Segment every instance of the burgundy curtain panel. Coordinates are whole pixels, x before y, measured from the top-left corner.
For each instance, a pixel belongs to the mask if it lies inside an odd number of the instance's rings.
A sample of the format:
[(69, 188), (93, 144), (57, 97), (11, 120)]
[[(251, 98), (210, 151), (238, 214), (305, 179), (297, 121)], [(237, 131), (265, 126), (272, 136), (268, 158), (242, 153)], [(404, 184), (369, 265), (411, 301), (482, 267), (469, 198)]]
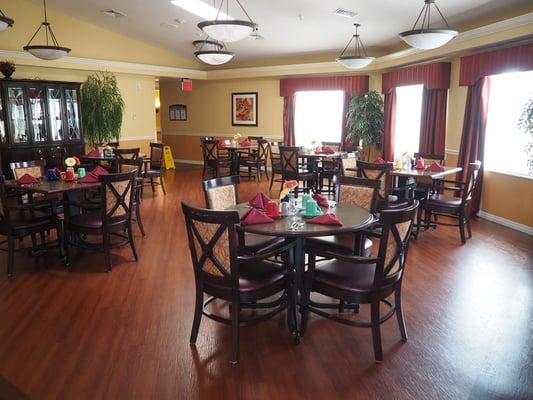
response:
[(394, 134), (395, 130), (396, 108), (396, 92), (395, 88), (391, 88), (385, 95), (384, 102), (384, 126), (383, 149), (383, 158), (387, 161), (394, 161), (394, 143), (395, 139)]
[(445, 155), (445, 147), (446, 125), (448, 89), (439, 89), (429, 90), (424, 87), (422, 102), (419, 151), (422, 153)]
[[(469, 163), (479, 160), (483, 163), (484, 157), (485, 135), (488, 107), (488, 100), (490, 88), (490, 77), (485, 77), (480, 79), (473, 85), (469, 86), (467, 96), (461, 142), (458, 161), (458, 166), (462, 167), (462, 171), (458, 174), (459, 181), (466, 181), (468, 173)], [(480, 209), (483, 173), (483, 164), (478, 176), (478, 182), (475, 193), (473, 194), (470, 206), (470, 215), (476, 215)]]
[(283, 125), (283, 139), (284, 145), (289, 146), (295, 146), (294, 118), (295, 112), (295, 94), (288, 96), (284, 97)]

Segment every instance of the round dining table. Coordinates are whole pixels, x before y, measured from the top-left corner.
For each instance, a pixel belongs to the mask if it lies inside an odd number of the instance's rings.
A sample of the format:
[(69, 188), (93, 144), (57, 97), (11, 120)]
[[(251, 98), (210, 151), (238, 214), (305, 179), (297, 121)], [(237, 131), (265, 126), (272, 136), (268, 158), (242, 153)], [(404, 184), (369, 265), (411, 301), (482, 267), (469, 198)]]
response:
[[(295, 273), (295, 291), (302, 290), (303, 277), (305, 270), (305, 265), (306, 239), (316, 237), (337, 235), (345, 233), (361, 231), (371, 226), (376, 220), (374, 216), (366, 210), (360, 207), (345, 205), (338, 205), (332, 202), (329, 208), (322, 208), (322, 213), (332, 213), (342, 222), (342, 226), (334, 225), (311, 224), (306, 222), (306, 218), (302, 216), (301, 211), (292, 216), (285, 216), (275, 220), (270, 223), (246, 225), (240, 225), (238, 229), (243, 232), (251, 233), (269, 236), (283, 237), (287, 241), (295, 243), (293, 268)], [(296, 317), (296, 312), (297, 304), (292, 304), (289, 312), (293, 313), (294, 330), (293, 334), (296, 342), (300, 341), (300, 333), (299, 324)], [(250, 208), (249, 203), (242, 203), (234, 207), (230, 208), (239, 212), (241, 218)]]

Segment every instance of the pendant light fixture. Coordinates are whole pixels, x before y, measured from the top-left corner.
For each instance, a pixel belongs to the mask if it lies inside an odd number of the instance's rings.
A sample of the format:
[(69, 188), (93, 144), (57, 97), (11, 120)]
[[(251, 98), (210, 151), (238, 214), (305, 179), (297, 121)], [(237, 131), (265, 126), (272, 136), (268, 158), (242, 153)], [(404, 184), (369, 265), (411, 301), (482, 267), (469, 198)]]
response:
[[(361, 25), (357, 23), (355, 25), (356, 31), (340, 55), (336, 60), (338, 62), (347, 68), (352, 69), (358, 69), (363, 68), (371, 63), (375, 58), (367, 56), (366, 51), (358, 33), (358, 29)], [(354, 42), (354, 54), (350, 56), (351, 55), (344, 55), (349, 48), (352, 42)]]
[[(450, 29), (448, 23), (434, 0), (425, 0), (425, 4), (416, 21), (411, 30), (400, 33), (399, 37), (412, 47), (422, 50), (434, 49), (444, 45), (458, 35), (457, 31)], [(432, 4), (433, 5), (445, 24), (445, 28), (434, 29), (430, 27), (430, 17)], [(417, 30), (417, 25), (420, 20), (423, 14), (423, 16), (420, 27)]]
[(207, 40), (198, 40), (193, 42), (193, 44), (198, 50), (193, 54), (203, 62), (209, 65), (220, 65), (224, 64), (228, 62), (234, 57), (234, 53), (227, 51), (224, 45), (216, 41), (205, 39)]
[(0, 31), (2, 31), (8, 28), (8, 27), (12, 27), (15, 21), (11, 18), (7, 17), (2, 11), (0, 8)]
[(219, 19), (224, 3), (226, 3), (226, 16), (229, 16), (229, 0), (221, 0), (215, 20), (205, 21), (198, 24), (198, 27), (206, 33), (210, 37), (221, 42), (236, 42), (245, 38), (257, 29), (258, 25), (254, 23), (244, 8), (239, 0), (235, 0), (242, 10), (248, 19), (248, 21), (244, 20), (228, 19)]
[[(46, 0), (43, 0), (44, 10), (44, 20), (41, 24), (28, 43), (23, 49), (38, 58), (45, 60), (54, 60), (60, 58), (72, 50), (69, 48), (60, 46), (53, 32), (50, 24), (47, 19)], [(44, 29), (46, 44), (38, 45), (30, 44), (44, 26)], [(50, 39), (52, 43), (48, 43)]]

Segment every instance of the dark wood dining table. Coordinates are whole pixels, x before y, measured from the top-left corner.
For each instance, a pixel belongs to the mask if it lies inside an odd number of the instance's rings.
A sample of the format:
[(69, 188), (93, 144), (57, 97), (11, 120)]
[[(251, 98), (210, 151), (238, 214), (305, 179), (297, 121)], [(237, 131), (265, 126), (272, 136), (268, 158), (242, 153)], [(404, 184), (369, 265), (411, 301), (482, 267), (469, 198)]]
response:
[(253, 150), (257, 148), (257, 146), (249, 145), (242, 145), (239, 143), (234, 144), (230, 143), (225, 145), (219, 145), (220, 149), (228, 151), (229, 158), (231, 162), (230, 169), (230, 175), (239, 175), (239, 152), (244, 151), (248, 151)]
[[(330, 225), (309, 224), (299, 211), (295, 216), (285, 216), (275, 220), (271, 223), (247, 225), (242, 225), (238, 228), (240, 231), (269, 236), (283, 237), (287, 241), (295, 242), (294, 259), (295, 283), (296, 290), (302, 290), (303, 277), (305, 270), (305, 246), (307, 238), (336, 235), (349, 232), (357, 232), (365, 229), (371, 226), (375, 221), (375, 217), (365, 209), (359, 207), (344, 205), (336, 205), (333, 202), (329, 209), (322, 208), (323, 213), (333, 213), (342, 222), (342, 226)], [(291, 311), (294, 315), (295, 331), (293, 332), (296, 341), (299, 341), (300, 335), (299, 325), (296, 316), (296, 309), (297, 305), (293, 303)], [(243, 203), (229, 209), (238, 211), (241, 217), (251, 208), (247, 203)]]
[(392, 176), (403, 177), (409, 177), (415, 179), (419, 177), (429, 177), (433, 179), (439, 179), (451, 174), (453, 174), (462, 171), (462, 167), (448, 167), (444, 166), (444, 171), (429, 171), (425, 169), (416, 169), (412, 168), (398, 169), (394, 169), (391, 173)]

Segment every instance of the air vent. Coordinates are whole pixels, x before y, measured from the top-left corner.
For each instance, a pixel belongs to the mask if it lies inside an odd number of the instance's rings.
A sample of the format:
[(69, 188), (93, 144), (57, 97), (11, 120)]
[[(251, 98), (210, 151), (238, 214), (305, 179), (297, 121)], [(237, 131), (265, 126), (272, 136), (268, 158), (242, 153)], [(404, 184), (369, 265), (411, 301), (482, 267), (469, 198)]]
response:
[(334, 16), (335, 15), (347, 18), (354, 18), (357, 14), (357, 13), (350, 10), (345, 9), (341, 8), (339, 8), (333, 11)]
[(162, 27), (171, 30), (180, 28), (178, 27), (180, 26), (176, 23), (172, 23), (164, 22), (159, 25)]
[(125, 17), (126, 15), (126, 14), (120, 11), (113, 9), (108, 9), (106, 10), (102, 10), (101, 12), (106, 15), (113, 18), (118, 18)]

